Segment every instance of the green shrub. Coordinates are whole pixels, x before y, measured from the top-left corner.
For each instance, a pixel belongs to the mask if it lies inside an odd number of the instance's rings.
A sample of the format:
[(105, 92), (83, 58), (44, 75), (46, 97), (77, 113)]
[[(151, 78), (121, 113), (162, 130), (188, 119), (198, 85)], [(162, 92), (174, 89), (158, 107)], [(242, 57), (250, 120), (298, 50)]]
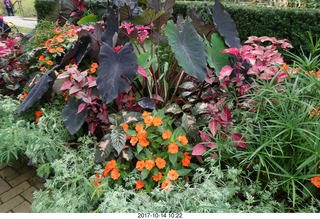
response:
[[(239, 35), (241, 40), (245, 40), (250, 36), (270, 36), (275, 37), (278, 39), (288, 39), (290, 43), (294, 46), (295, 53), (298, 53), (301, 45), (305, 49), (307, 49), (307, 45), (301, 41), (300, 33), (304, 34), (305, 32), (310, 31), (314, 37), (319, 36), (320, 30), (320, 10), (316, 9), (296, 8), (260, 7), (256, 5), (239, 5), (223, 3), (223, 4), (235, 22), (238, 29)], [(208, 14), (205, 8), (205, 4), (209, 5), (212, 8), (213, 3), (193, 2), (177, 2), (174, 7), (175, 18), (180, 13), (186, 16), (188, 9), (194, 7), (207, 22), (212, 23), (212, 18)]]
[(57, 1), (60, 1), (58, 0), (35, 0), (35, 6), (37, 14), (37, 18), (38, 20), (45, 19), (50, 13), (50, 12), (54, 7)]

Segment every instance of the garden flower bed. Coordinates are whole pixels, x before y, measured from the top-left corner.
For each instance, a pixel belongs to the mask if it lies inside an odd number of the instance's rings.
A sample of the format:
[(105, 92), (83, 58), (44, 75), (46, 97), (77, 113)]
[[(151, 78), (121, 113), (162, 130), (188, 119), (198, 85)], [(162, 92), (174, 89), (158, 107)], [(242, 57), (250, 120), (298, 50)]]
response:
[[(320, 40), (309, 37), (314, 51), (308, 57), (290, 53), (291, 44), (284, 39), (251, 36), (244, 43), (240, 42), (235, 24), (221, 3), (216, 0), (211, 14), (214, 24), (205, 23), (195, 10), (190, 10), (188, 18), (179, 17), (176, 21), (170, 20), (173, 12), (174, 0), (159, 1), (151, 0), (138, 7), (134, 2), (120, 1), (111, 6), (101, 5), (103, 17), (90, 15), (83, 17), (83, 1), (77, 1), (77, 8), (67, 22), (60, 20), (60, 25), (40, 20), (33, 36), (26, 42), (17, 38), (10, 38), (2, 42), (0, 82), (1, 86), (0, 106), (1, 124), (0, 162), (8, 162), (26, 155), (37, 168), (37, 175), (46, 179), (45, 190), (34, 192), (33, 212), (253, 212), (319, 212), (320, 145), (319, 98)], [(291, 64), (284, 61), (284, 54), (291, 58)]]

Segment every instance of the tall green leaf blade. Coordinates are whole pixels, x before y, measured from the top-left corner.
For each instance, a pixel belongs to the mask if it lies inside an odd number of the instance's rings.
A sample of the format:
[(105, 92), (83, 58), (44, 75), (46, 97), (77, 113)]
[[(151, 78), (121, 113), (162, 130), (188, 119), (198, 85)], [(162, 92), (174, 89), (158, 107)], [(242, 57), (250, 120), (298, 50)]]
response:
[(169, 21), (166, 27), (165, 32), (171, 47), (179, 64), (183, 69), (186, 73), (196, 78), (201, 82), (205, 79), (206, 73), (206, 65), (207, 55), (205, 49), (204, 44), (199, 36), (196, 31), (191, 21), (187, 20), (185, 24), (182, 32), (180, 33), (177, 26), (172, 22), (174, 21)]
[(223, 67), (227, 65), (230, 65), (229, 58), (232, 57), (230, 54), (227, 54), (221, 53), (221, 50), (228, 48), (225, 44), (223, 38), (217, 33), (213, 33), (211, 37), (211, 41), (210, 42), (206, 40), (205, 41), (206, 48), (208, 55), (208, 60), (207, 60), (210, 67), (215, 69), (216, 75), (219, 76), (220, 71), (222, 68)]

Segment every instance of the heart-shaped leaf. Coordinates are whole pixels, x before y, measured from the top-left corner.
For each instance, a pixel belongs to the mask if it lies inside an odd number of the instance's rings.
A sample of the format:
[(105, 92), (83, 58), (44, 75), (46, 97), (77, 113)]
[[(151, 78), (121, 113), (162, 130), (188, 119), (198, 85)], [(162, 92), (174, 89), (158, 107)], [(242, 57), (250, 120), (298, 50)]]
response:
[(118, 12), (114, 10), (111, 8), (109, 8), (106, 17), (104, 18), (105, 26), (105, 30), (102, 34), (101, 38), (102, 42), (106, 43), (107, 44), (111, 47), (113, 47), (115, 43), (114, 40), (114, 36), (116, 36), (117, 35), (119, 31), (119, 27)]
[(224, 66), (230, 65), (229, 59), (231, 55), (223, 53), (221, 51), (227, 48), (222, 37), (218, 34), (217, 33), (213, 33), (211, 37), (211, 41), (210, 42), (206, 40), (205, 41), (206, 48), (208, 55), (208, 60), (207, 60), (210, 67), (215, 69), (215, 72), (218, 77), (221, 70)]
[(124, 92), (125, 90), (129, 88), (129, 82), (133, 81), (137, 71), (138, 67), (136, 56), (133, 52), (133, 48), (131, 44), (127, 43), (122, 49), (119, 53), (114, 52), (112, 48), (108, 44), (104, 43), (100, 50), (98, 75), (96, 83), (97, 83), (97, 88), (102, 97), (102, 100), (107, 104), (111, 102), (118, 97), (120, 93)]
[(211, 24), (206, 23), (196, 12), (195, 9), (190, 9), (189, 11), (189, 15), (193, 22), (195, 28), (198, 33), (201, 37), (205, 36), (208, 39), (210, 39), (212, 33), (216, 31), (213, 25)]
[(138, 1), (139, 0), (113, 0), (113, 3), (120, 8), (121, 7), (125, 5), (125, 4), (131, 8), (132, 9), (135, 7)]
[(140, 14), (137, 16), (133, 17), (132, 23), (134, 24), (141, 25), (148, 25), (152, 23), (162, 15), (165, 13), (163, 10), (162, 10), (158, 12), (152, 9), (148, 9), (150, 10), (145, 10)]
[(31, 90), (22, 103), (17, 111), (18, 114), (20, 114), (24, 112), (31, 107), (34, 106), (35, 103), (39, 101), (50, 88), (52, 88), (53, 84), (56, 79), (56, 76), (54, 72), (56, 69), (57, 68), (53, 68), (52, 70), (42, 76), (39, 81)]
[(174, 25), (173, 21), (169, 21), (165, 29), (165, 33), (168, 38), (169, 43), (172, 49), (179, 64), (183, 69), (186, 73), (197, 78), (201, 82), (205, 79), (206, 75), (206, 65), (207, 55), (205, 51), (204, 45), (201, 39), (197, 33), (193, 25), (191, 20), (187, 20), (181, 33), (179, 32), (178, 27)]
[(173, 7), (175, 4), (175, 0), (166, 0), (162, 2), (163, 1), (155, 0), (148, 0), (147, 7), (147, 8), (152, 9), (153, 9), (158, 12), (162, 11), (166, 12), (163, 14), (153, 22), (154, 25), (156, 30), (160, 31), (162, 25), (167, 23), (167, 22), (172, 16), (173, 11)]
[(67, 105), (64, 108), (62, 112), (62, 119), (67, 129), (71, 135), (74, 135), (82, 126), (87, 116), (87, 109), (85, 106), (84, 109), (80, 112), (78, 113), (79, 106), (84, 103), (82, 101), (78, 101), (78, 102), (72, 98), (69, 98)]
[(220, 34), (220, 35), (224, 37), (226, 45), (230, 47), (239, 48), (241, 48), (241, 45), (239, 36), (238, 31), (236, 27), (236, 25), (234, 21), (231, 17), (229, 13), (225, 10), (223, 6), (220, 2), (219, 0), (214, 0), (215, 4), (214, 5), (213, 16), (213, 20), (216, 28)]

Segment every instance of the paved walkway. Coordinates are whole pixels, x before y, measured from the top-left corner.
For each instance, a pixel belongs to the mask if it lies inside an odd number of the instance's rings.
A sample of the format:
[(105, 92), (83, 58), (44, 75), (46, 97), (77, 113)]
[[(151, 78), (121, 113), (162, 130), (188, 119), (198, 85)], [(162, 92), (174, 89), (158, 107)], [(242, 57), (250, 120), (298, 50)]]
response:
[(0, 165), (0, 213), (5, 213), (9, 212), (18, 213), (30, 213), (31, 211), (30, 206), (33, 200), (33, 193), (35, 190), (44, 189), (43, 184), (39, 181), (39, 177), (36, 176), (35, 168), (26, 166), (26, 162), (17, 161), (10, 166), (3, 164)]
[(37, 23), (37, 18), (26, 18), (18, 16), (3, 16), (4, 21), (13, 23), (14, 24), (17, 26), (22, 27), (31, 28), (31, 29), (35, 28), (35, 27)]

